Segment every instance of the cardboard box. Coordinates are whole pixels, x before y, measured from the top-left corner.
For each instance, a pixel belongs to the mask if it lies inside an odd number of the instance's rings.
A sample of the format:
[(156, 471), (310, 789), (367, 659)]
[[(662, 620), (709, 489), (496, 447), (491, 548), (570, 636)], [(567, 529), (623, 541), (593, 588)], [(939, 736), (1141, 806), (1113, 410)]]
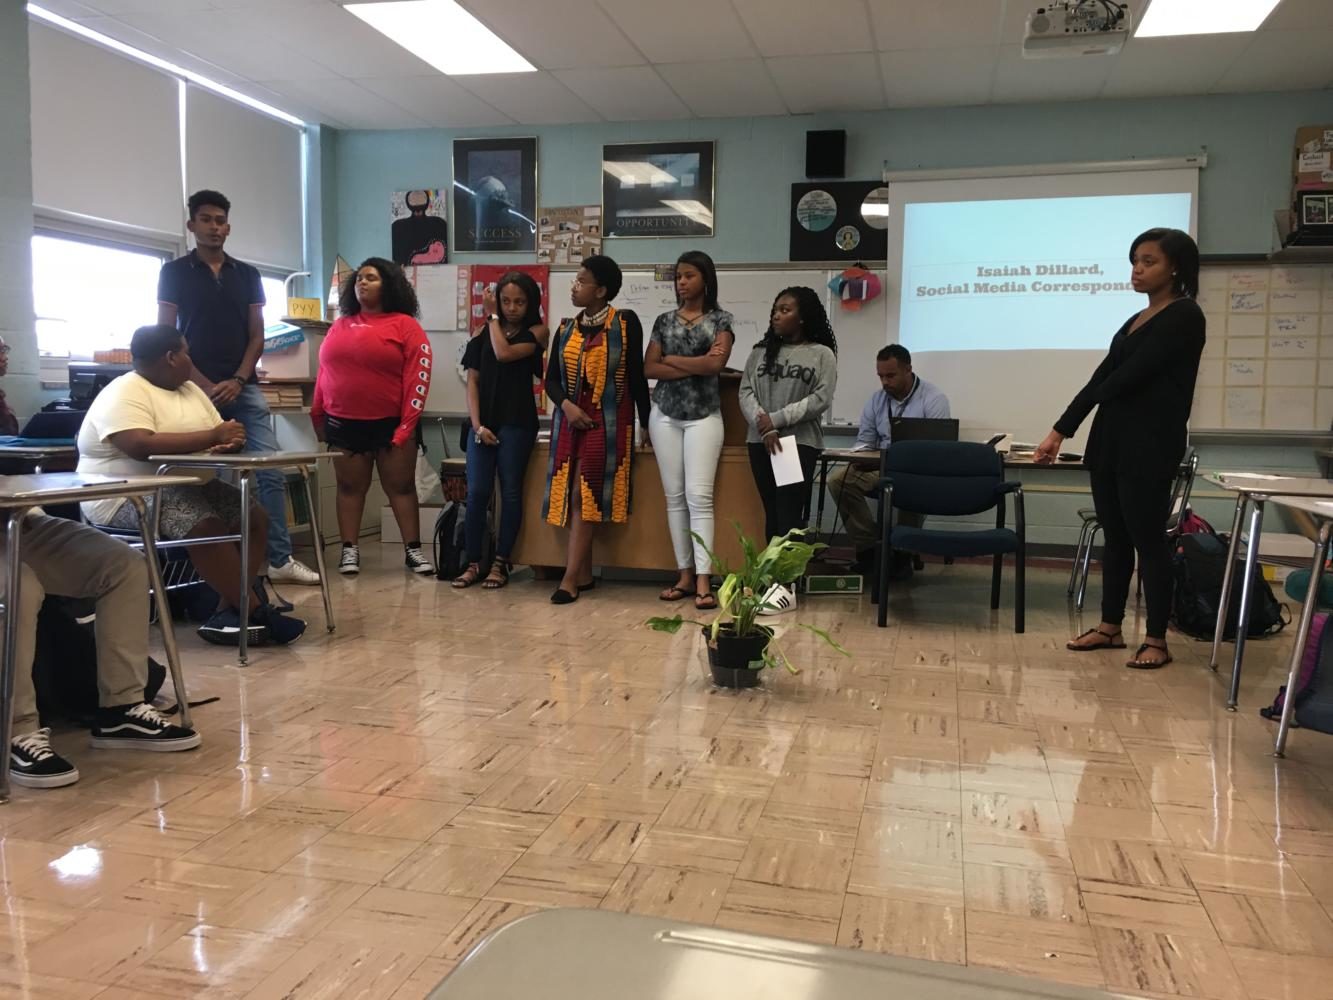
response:
[(314, 378), (317, 372), (319, 351), (325, 334), (285, 324), (276, 324), (266, 330), (264, 351), (257, 366), (271, 379)]
[[(420, 540), (424, 548), (429, 549), (432, 543), (436, 521), (444, 505), (421, 505), (419, 513)], [(391, 507), (386, 505), (381, 508), (381, 528), (380, 539), (382, 543), (404, 544)]]
[(1333, 125), (1303, 126), (1297, 130), (1293, 163), (1294, 191), (1306, 191), (1327, 190), (1333, 194)]

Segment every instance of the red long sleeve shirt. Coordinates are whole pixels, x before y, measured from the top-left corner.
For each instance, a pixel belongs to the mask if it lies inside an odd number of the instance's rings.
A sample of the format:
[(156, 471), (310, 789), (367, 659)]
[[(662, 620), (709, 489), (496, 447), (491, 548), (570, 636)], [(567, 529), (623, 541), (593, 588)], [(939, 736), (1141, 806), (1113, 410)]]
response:
[(395, 446), (410, 440), (426, 404), (432, 374), (432, 350), (423, 328), (411, 317), (400, 313), (362, 314), (336, 319), (321, 347), (311, 415), (317, 421), (327, 415), (350, 420), (374, 420), (397, 416), (401, 419), (392, 439)]

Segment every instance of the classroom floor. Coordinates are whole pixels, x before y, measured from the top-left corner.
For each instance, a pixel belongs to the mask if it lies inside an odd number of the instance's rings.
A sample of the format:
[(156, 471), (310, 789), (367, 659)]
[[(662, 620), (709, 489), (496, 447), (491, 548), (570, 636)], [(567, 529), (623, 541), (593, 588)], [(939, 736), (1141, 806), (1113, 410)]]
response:
[(1315, 1000), (1333, 993), (1333, 739), (1296, 730), (1286, 762), (1270, 757), (1272, 729), (1255, 712), (1274, 692), (1291, 633), (1250, 645), (1240, 714), (1226, 713), (1222, 681), (1206, 668), (1207, 645), (1176, 637), (1174, 666), (1149, 674), (1123, 669), (1124, 653), (1069, 654), (1062, 642), (1096, 618), (1070, 619), (1061, 570), (1030, 570), (1028, 634), (1014, 637), (1008, 594), (997, 617), (987, 609), (984, 567), (931, 565), (890, 606), (898, 625), (879, 631), (864, 598), (803, 599), (800, 618), (830, 628), (854, 655), (844, 661), (799, 632), (790, 641), (801, 676), (773, 673), (752, 693), (717, 692), (705, 681), (699, 634), (660, 635), (641, 623), (664, 608), (648, 585), (603, 584), (566, 609), (548, 605), (550, 584), (519, 580), (502, 592), (461, 591), (404, 573), (399, 548), (369, 545), (362, 577), (334, 582), (339, 632), (322, 632), (317, 589), (299, 594), (312, 629), (292, 650), (256, 649), (249, 669), (182, 630), (192, 698), (221, 697), (195, 714), (206, 744), (194, 753), (152, 755), (90, 751), (73, 731), (56, 738), (85, 775), (79, 785), (46, 793), (20, 789), (0, 813), (0, 996), (53, 998), (258, 997), (422, 997), (484, 934), (537, 907), (601, 907), (974, 966), (1150, 996)]

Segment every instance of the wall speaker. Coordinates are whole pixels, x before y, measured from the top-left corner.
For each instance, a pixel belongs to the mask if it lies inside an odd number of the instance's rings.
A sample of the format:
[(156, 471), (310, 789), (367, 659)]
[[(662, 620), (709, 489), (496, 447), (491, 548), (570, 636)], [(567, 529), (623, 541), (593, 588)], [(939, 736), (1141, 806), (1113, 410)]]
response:
[(815, 130), (806, 132), (806, 152), (805, 173), (807, 178), (845, 178), (846, 130)]

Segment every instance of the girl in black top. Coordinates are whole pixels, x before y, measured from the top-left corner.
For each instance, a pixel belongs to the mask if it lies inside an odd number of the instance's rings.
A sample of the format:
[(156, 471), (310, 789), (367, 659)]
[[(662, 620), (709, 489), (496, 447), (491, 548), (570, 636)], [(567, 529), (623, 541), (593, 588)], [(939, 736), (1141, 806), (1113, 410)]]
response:
[(1148, 295), (1148, 307), (1130, 318), (1115, 335), (1105, 358), (1038, 448), (1035, 459), (1045, 464), (1054, 461), (1065, 438), (1073, 435), (1094, 406), (1098, 407), (1083, 458), (1090, 470), (1093, 500), (1104, 538), (1102, 565), (1103, 594), (1100, 624), (1066, 644), (1077, 651), (1125, 648), (1121, 628), (1136, 551), (1147, 610), (1145, 639), (1127, 666), (1154, 670), (1172, 661), (1165, 641), (1172, 591), (1168, 549), (1164, 539), (1173, 478), (1186, 449), (1187, 427), (1200, 358), (1205, 342), (1205, 319), (1197, 303), (1200, 252), (1190, 235), (1175, 229), (1151, 229), (1134, 240), (1130, 253), (1133, 288)]
[(521, 487), (538, 429), (533, 377), (541, 371), (542, 328), (540, 291), (533, 278), (521, 272), (509, 272), (491, 289), (485, 290), (483, 302), (488, 314), (486, 325), (468, 344), (462, 361), (468, 376), (467, 395), (473, 436), (467, 447), (468, 494), (464, 528), (468, 565), (453, 582), (455, 588), (471, 587), (481, 577), (480, 563), (489, 504), (498, 470), (501, 500), (496, 559), (482, 584), (484, 589), (499, 589), (508, 583), (512, 551), (522, 520)]

